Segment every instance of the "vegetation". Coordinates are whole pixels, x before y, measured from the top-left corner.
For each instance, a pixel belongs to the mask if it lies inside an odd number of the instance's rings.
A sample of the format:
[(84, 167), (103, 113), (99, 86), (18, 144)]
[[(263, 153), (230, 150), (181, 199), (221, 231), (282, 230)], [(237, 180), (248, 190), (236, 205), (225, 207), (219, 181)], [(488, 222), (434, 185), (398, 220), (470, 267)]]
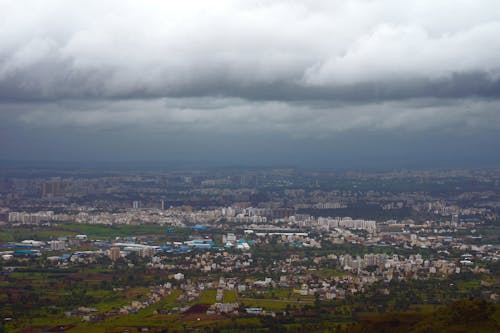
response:
[(429, 313), (417, 313), (413, 312), (403, 313), (391, 313), (367, 316), (361, 319), (360, 322), (352, 327), (338, 330), (337, 332), (354, 333), (368, 333), (372, 332), (397, 333), (401, 332), (416, 333), (462, 333), (470, 332), (483, 333), (500, 332), (500, 322), (496, 320), (494, 315), (497, 311), (497, 319), (499, 310), (493, 304), (485, 301), (477, 300), (460, 300), (450, 305)]

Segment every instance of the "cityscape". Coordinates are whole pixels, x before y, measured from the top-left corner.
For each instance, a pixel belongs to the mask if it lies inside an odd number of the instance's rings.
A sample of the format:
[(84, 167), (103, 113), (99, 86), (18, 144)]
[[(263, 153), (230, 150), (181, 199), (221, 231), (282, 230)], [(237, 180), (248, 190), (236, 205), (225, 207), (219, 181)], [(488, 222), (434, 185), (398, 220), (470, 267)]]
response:
[[(500, 300), (499, 169), (373, 172), (328, 172), (283, 168), (224, 168), (201, 170), (146, 171), (72, 170), (21, 169), (3, 169), (0, 191), (1, 285), (3, 326), (9, 331), (86, 331), (204, 331), (257, 330), (271, 326), (277, 330), (300, 331), (304, 330), (341, 332), (355, 328), (363, 313), (411, 312), (424, 313), (460, 299), (482, 300), (481, 306), (492, 306)], [(498, 328), (492, 321), (488, 329)]]
[(0, 0), (0, 333), (500, 333), (500, 2), (496, 0), (180, 0)]

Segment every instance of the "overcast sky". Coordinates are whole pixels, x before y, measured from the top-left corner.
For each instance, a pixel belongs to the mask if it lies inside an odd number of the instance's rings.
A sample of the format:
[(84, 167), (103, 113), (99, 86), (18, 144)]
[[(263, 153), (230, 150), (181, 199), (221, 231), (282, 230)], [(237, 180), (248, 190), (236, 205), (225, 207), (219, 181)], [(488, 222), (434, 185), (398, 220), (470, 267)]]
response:
[(254, 1), (103, 1), (42, 0), (38, 1), (0, 0), (0, 160), (95, 161), (135, 162), (140, 161), (186, 161), (224, 165), (267, 164), (330, 167), (386, 167), (487, 166), (500, 165), (500, 4), (497, 0), (450, 0)]

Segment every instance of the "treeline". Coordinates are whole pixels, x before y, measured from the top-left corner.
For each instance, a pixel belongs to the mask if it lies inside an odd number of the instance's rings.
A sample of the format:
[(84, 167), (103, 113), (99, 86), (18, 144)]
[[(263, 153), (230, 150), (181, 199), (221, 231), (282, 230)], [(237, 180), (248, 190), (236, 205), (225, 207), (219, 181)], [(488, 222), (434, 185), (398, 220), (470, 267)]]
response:
[(274, 317), (270, 316), (261, 317), (252, 321), (233, 320), (229, 323), (209, 327), (205, 327), (205, 332), (227, 333), (232, 332), (296, 332), (365, 333), (466, 333), (470, 332), (479, 333), (489, 333), (500, 332), (500, 323), (494, 319), (498, 310), (495, 304), (479, 299), (474, 300), (460, 300), (431, 312), (394, 312), (375, 314), (369, 314), (359, 317), (355, 317), (350, 321), (337, 320), (330, 314), (328, 310), (319, 305), (311, 306), (306, 306), (300, 311), (287, 316), (278, 315)]
[(452, 333), (468, 332), (485, 333), (500, 332), (500, 324), (494, 319), (494, 315), (496, 308), (494, 304), (483, 300), (478, 299), (474, 300), (461, 300), (430, 313), (404, 312), (406, 313), (389, 313), (371, 316), (363, 318), (356, 324), (352, 326), (336, 330), (336, 333), (376, 333), (380, 332), (389, 333), (398, 333), (402, 332), (415, 333)]

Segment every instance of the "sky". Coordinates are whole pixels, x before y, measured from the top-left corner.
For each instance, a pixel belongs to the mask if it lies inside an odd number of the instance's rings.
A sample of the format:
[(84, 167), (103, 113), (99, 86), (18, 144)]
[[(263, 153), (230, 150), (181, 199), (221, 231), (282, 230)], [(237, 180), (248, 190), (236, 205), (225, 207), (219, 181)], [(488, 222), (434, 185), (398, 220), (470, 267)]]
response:
[(38, 1), (0, 0), (0, 161), (15, 161), (147, 163), (189, 163), (203, 165), (282, 165), (329, 168), (373, 168), (480, 167), (500, 166), (500, 3), (496, 0), (408, 0), (212, 1), (44, 0)]

